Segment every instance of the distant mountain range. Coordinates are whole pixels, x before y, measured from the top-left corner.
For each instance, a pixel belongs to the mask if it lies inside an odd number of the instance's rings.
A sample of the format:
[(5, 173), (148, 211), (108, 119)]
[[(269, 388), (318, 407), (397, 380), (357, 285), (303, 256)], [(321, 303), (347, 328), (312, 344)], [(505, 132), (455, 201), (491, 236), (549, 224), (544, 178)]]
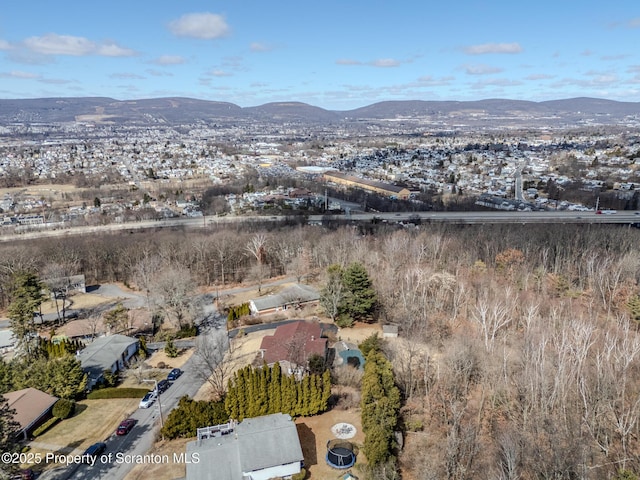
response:
[(103, 124), (175, 125), (199, 123), (219, 123), (256, 121), (282, 123), (293, 122), (297, 123), (332, 124), (347, 122), (379, 121), (420, 121), (445, 126), (470, 124), (515, 125), (548, 125), (613, 124), (640, 125), (640, 102), (622, 102), (592, 98), (578, 98), (539, 102), (499, 99), (491, 99), (476, 101), (386, 101), (347, 111), (333, 111), (298, 102), (275, 102), (253, 107), (241, 107), (232, 103), (183, 98), (160, 98), (123, 101), (102, 97), (80, 97), (76, 98), (56, 98), (0, 100), (0, 125), (20, 123), (51, 123), (80, 121)]

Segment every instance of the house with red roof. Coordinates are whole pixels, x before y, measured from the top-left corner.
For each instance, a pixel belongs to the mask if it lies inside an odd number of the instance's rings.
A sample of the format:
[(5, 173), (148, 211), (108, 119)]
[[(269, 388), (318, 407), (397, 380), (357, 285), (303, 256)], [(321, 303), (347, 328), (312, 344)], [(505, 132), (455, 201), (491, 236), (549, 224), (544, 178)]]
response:
[(327, 354), (327, 338), (322, 337), (322, 328), (318, 322), (296, 321), (278, 326), (273, 335), (268, 335), (263, 338), (260, 348), (261, 357), (268, 366), (279, 362), (283, 372), (294, 373), (302, 373), (306, 368), (309, 358), (316, 354), (326, 360)]

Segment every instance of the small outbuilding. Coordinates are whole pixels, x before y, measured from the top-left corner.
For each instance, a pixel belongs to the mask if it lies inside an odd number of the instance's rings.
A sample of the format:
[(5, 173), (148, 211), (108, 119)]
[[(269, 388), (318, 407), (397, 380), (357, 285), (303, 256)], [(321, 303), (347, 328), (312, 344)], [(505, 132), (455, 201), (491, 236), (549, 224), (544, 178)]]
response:
[(383, 334), (383, 338), (397, 338), (398, 336), (398, 326), (396, 325), (383, 325), (382, 328)]

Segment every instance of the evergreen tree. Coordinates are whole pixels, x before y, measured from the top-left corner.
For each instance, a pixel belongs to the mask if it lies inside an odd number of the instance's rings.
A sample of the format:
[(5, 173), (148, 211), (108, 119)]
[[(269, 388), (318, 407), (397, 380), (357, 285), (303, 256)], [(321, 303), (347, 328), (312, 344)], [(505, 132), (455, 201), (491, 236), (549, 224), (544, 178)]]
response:
[(343, 273), (342, 278), (347, 293), (345, 297), (345, 313), (354, 320), (371, 322), (373, 319), (373, 313), (375, 309), (377, 301), (377, 295), (375, 291), (372, 287), (372, 283), (364, 266), (358, 262), (354, 262), (347, 267)]
[(282, 374), (280, 365), (277, 361), (272, 367), (271, 376), (271, 381), (269, 387), (269, 412), (271, 414), (280, 412), (282, 408), (281, 386), (282, 380)]
[[(16, 453), (20, 451), (20, 445), (17, 439), (21, 428), (19, 423), (14, 420), (15, 411), (9, 408), (8, 400), (0, 394), (0, 452), (5, 453)], [(0, 462), (0, 478), (4, 478), (17, 470), (18, 464), (7, 461)]]
[(168, 358), (174, 358), (178, 356), (178, 350), (173, 341), (171, 338), (167, 338), (165, 345), (164, 350)]
[(400, 405), (400, 392), (395, 383), (391, 364), (382, 353), (372, 350), (366, 358), (365, 369), (362, 380), (361, 397), (361, 415), (363, 430), (365, 434), (364, 452), (371, 466), (376, 466), (393, 459), (394, 439), (393, 435), (397, 422)]
[(12, 332), (17, 342), (17, 347), (20, 352), (30, 358), (34, 357), (37, 353), (37, 336), (34, 318), (34, 314), (39, 311), (44, 298), (43, 293), (44, 286), (35, 273), (29, 272), (19, 272), (14, 275), (11, 282), (11, 302), (8, 308), (8, 315)]

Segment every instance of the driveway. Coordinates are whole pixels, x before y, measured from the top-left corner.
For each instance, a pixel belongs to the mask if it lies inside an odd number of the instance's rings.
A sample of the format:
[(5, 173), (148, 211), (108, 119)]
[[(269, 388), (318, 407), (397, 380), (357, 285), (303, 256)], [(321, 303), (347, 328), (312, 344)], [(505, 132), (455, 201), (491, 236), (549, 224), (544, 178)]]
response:
[(87, 287), (87, 293), (92, 294), (100, 295), (107, 298), (114, 299), (121, 299), (124, 307), (130, 309), (142, 308), (146, 306), (146, 297), (142, 294), (126, 291), (117, 285), (113, 284), (101, 284)]

